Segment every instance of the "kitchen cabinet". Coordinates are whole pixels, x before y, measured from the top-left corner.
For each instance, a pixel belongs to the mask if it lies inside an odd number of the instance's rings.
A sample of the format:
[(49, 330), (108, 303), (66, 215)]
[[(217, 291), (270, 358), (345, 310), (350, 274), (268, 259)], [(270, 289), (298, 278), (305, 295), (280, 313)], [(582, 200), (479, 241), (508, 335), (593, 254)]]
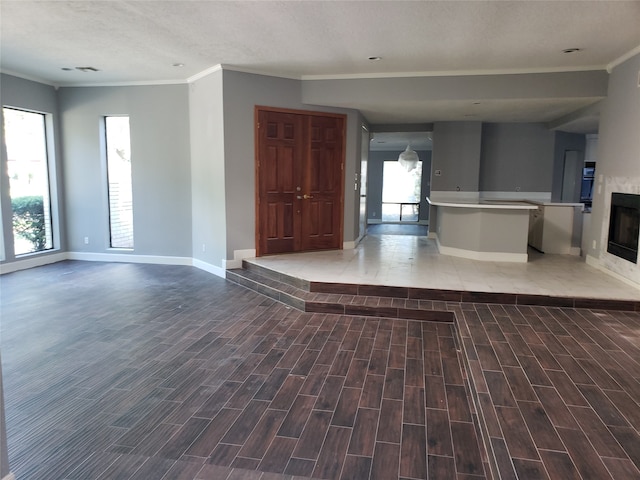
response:
[(574, 240), (574, 215), (581, 212), (582, 208), (582, 204), (567, 203), (547, 203), (539, 205), (537, 209), (530, 211), (528, 243), (532, 247), (544, 253), (580, 255), (580, 247), (573, 246)]

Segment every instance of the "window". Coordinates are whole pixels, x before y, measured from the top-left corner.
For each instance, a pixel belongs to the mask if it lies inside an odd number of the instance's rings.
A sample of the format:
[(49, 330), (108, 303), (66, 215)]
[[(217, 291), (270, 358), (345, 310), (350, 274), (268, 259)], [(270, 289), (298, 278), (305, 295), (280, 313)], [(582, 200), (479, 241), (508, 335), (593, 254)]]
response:
[(115, 248), (121, 248), (132, 249), (134, 245), (133, 226), (133, 207), (131, 161), (129, 117), (125, 116), (107, 116), (105, 120), (106, 146), (110, 232), (110, 247)]
[(4, 107), (3, 112), (5, 141), (7, 153), (7, 169), (9, 177), (10, 195), (12, 210), (12, 224), (15, 256), (53, 249), (52, 222), (46, 128), (46, 114), (32, 112)]
[(408, 172), (401, 164), (398, 160), (392, 161), (384, 161), (382, 203), (382, 222), (417, 222), (419, 219), (419, 208), (421, 193), (422, 161), (418, 162), (417, 167)]

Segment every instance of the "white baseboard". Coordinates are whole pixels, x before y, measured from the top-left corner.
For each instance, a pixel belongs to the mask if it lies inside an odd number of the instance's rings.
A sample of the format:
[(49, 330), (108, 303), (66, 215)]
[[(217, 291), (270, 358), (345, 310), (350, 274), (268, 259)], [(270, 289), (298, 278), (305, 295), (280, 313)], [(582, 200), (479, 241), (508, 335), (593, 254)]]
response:
[(159, 264), (170, 265), (193, 265), (193, 260), (189, 257), (159, 256), (151, 255), (120, 254), (116, 253), (100, 253), (78, 252), (67, 252), (67, 260), (73, 260), (114, 262)]
[(20, 259), (10, 263), (0, 264), (0, 274), (4, 274), (31, 268), (59, 262), (68, 259), (67, 252), (62, 252), (58, 253), (33, 256), (28, 258)]
[(217, 276), (222, 278), (226, 278), (226, 269), (207, 263), (197, 259), (192, 259), (192, 265), (197, 268)]
[(588, 254), (587, 254), (585, 258), (585, 263), (590, 266), (591, 266), (628, 285), (640, 290), (640, 284), (637, 283), (623, 276), (604, 267), (604, 266), (599, 259)]
[(528, 261), (528, 256), (525, 252), (524, 254), (503, 252), (481, 252), (451, 247), (442, 246), (436, 236), (436, 241), (438, 249), (441, 254), (459, 257), (474, 260), (483, 261), (502, 262), (525, 263)]
[(235, 269), (242, 268), (242, 261), (247, 258), (256, 258), (256, 249), (244, 249), (242, 250), (234, 250), (234, 256), (233, 260), (223, 259), (222, 262), (224, 269)]
[(581, 248), (579, 247), (570, 247), (569, 251), (569, 255), (578, 256), (582, 255), (581, 254)]
[(343, 242), (343, 249), (347, 250), (348, 249), (354, 249), (360, 241), (361, 239), (361, 237), (354, 241), (349, 241)]

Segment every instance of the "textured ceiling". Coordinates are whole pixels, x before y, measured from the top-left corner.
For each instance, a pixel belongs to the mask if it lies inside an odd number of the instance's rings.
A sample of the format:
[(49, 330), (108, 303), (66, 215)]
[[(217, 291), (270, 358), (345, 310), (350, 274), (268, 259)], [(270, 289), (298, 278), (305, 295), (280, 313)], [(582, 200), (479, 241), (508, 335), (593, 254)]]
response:
[[(0, 67), (2, 71), (59, 85), (122, 84), (160, 82), (183, 82), (218, 64), (241, 70), (303, 79), (354, 76), (372, 76), (526, 72), (603, 69), (640, 45), (640, 1), (312, 1), (57, 1), (1, 0), (0, 5)], [(421, 105), (400, 106), (361, 105), (364, 114), (375, 116), (376, 121), (409, 122), (413, 118), (411, 108), (425, 108)], [(553, 105), (519, 105), (515, 112), (512, 105), (493, 105), (497, 112), (507, 108), (527, 121)], [(458, 120), (452, 105), (429, 105)], [(99, 72), (81, 72), (74, 67), (94, 66)], [(579, 53), (563, 54), (562, 49), (580, 47)], [(558, 104), (557, 109), (565, 111), (577, 105)], [(378, 61), (367, 60), (369, 56), (383, 57)]]

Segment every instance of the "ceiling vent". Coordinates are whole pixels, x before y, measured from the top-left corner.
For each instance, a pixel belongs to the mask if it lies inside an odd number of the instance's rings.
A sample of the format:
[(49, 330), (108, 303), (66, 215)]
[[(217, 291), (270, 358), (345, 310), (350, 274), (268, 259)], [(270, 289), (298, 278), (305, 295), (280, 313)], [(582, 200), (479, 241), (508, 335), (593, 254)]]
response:
[(84, 72), (98, 72), (99, 70), (94, 67), (89, 66), (86, 66), (82, 67), (75, 67), (75, 69)]

